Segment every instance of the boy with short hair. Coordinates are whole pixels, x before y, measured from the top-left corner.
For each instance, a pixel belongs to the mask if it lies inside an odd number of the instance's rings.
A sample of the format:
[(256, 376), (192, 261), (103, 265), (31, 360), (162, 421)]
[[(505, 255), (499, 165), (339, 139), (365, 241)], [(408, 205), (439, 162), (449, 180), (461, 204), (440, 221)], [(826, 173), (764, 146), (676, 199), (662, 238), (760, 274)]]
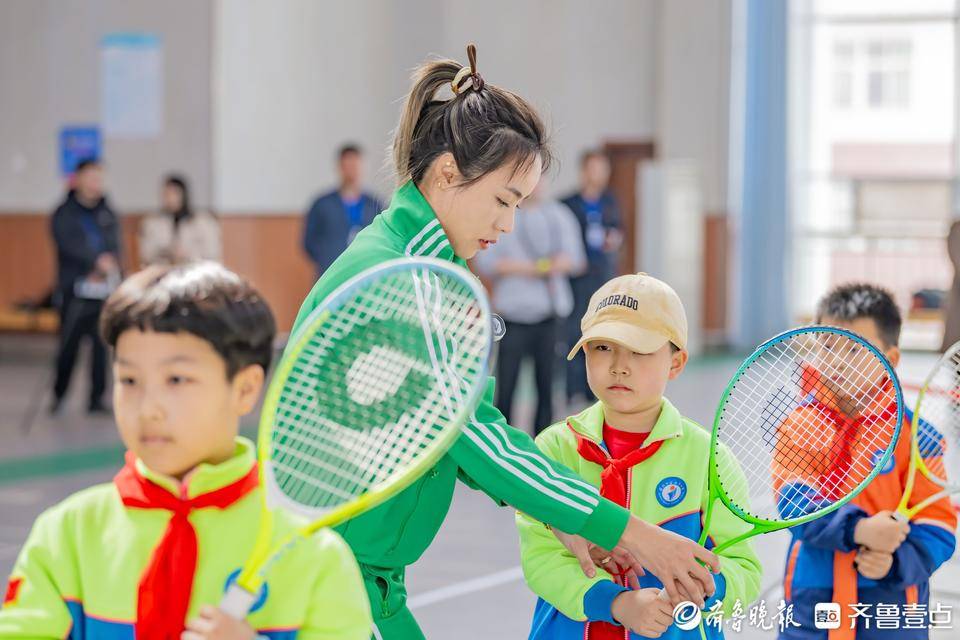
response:
[[(702, 516), (707, 504), (707, 464), (710, 448), (710, 433), (682, 415), (663, 395), (667, 382), (678, 377), (686, 365), (687, 322), (681, 301), (673, 289), (661, 281), (642, 273), (612, 279), (593, 295), (581, 323), (582, 336), (569, 356), (584, 348), (589, 386), (600, 401), (579, 414), (548, 428), (535, 439), (544, 454), (565, 464), (600, 489), (601, 494), (630, 509), (635, 515), (696, 541), (702, 533)], [(673, 607), (660, 594), (661, 582), (653, 575), (622, 577), (615, 562), (608, 557), (600, 561), (608, 570), (586, 578), (577, 559), (567, 551), (545, 525), (518, 513), (522, 563), (527, 584), (539, 596), (530, 635), (531, 640), (589, 638), (595, 640), (652, 637), (700, 639), (699, 630), (683, 631), (673, 624)], [(727, 614), (739, 600), (744, 607), (758, 594), (761, 572), (759, 561), (749, 542), (743, 540), (722, 552), (721, 572), (716, 577), (717, 592), (705, 603), (708, 610), (720, 600)], [(748, 529), (745, 524), (723, 508), (715, 509), (707, 546), (712, 547)], [(720, 638), (717, 628), (706, 627), (707, 637)]]
[[(275, 325), (267, 303), (246, 281), (215, 263), (200, 263), (189, 266), (148, 268), (125, 281), (107, 300), (101, 319), (101, 334), (114, 353), (114, 411), (128, 461), (111, 483), (82, 490), (39, 516), (14, 568), (0, 616), (0, 636), (7, 638), (132, 638), (154, 640), (270, 637), (275, 638), (369, 640), (371, 629), (369, 605), (354, 557), (338, 535), (327, 529), (289, 551), (272, 567), (266, 586), (246, 622), (234, 620), (213, 607), (252, 551), (258, 528), (260, 493), (253, 442), (238, 436), (240, 418), (255, 409), (271, 359)], [(278, 514), (277, 536), (294, 529), (295, 517)]]
[[(909, 640), (929, 637), (927, 628), (906, 628), (901, 624), (904, 607), (925, 608), (929, 600), (929, 576), (954, 553), (957, 518), (949, 498), (942, 498), (919, 512), (908, 525), (891, 518), (903, 494), (910, 463), (912, 412), (907, 409), (893, 456), (872, 482), (858, 496), (833, 513), (790, 530), (792, 538), (785, 566), (784, 589), (786, 601), (794, 606), (795, 627), (787, 627), (779, 637), (788, 640), (874, 640), (893, 637)], [(901, 358), (898, 345), (902, 321), (900, 313), (890, 293), (879, 287), (861, 282), (836, 286), (819, 301), (814, 322), (846, 329), (863, 337), (883, 353), (894, 368)], [(804, 422), (803, 412), (824, 410), (853, 422), (861, 415), (878, 415), (887, 408), (882, 406), (857, 408), (858, 416), (847, 416), (843, 408), (867, 402), (852, 403), (831, 397), (828, 388), (820, 384), (807, 405), (798, 407), (786, 421)], [(830, 630), (816, 628), (815, 607), (820, 602), (841, 604), (840, 628)], [(897, 612), (897, 629), (876, 628), (865, 616), (854, 616), (853, 604), (861, 604), (866, 616), (873, 617), (880, 603)], [(909, 502), (913, 506), (939, 490), (919, 474)], [(936, 425), (920, 424), (929, 437), (937, 437)], [(877, 402), (889, 404), (891, 393), (878, 393)]]

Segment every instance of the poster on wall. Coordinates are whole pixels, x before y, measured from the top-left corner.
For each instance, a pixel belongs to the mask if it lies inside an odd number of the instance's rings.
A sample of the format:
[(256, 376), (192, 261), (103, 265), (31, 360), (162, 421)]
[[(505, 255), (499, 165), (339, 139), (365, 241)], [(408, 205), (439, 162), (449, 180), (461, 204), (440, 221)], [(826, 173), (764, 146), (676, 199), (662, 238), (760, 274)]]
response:
[(60, 172), (63, 177), (68, 177), (72, 175), (78, 163), (83, 160), (101, 158), (101, 139), (98, 127), (91, 125), (66, 125), (61, 128), (59, 134), (59, 146)]
[(143, 33), (113, 33), (101, 38), (101, 88), (100, 95), (101, 127), (104, 135), (109, 138), (132, 139), (156, 138), (161, 133), (163, 120), (163, 54), (161, 38), (157, 34)]

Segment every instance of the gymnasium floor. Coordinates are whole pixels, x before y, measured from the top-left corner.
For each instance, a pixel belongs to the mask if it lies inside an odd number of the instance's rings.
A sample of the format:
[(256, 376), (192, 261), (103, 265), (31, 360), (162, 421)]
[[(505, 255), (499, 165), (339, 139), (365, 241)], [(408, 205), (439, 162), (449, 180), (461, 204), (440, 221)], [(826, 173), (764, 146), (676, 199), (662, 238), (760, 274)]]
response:
[[(8, 573), (37, 513), (88, 484), (110, 480), (120, 461), (121, 449), (110, 419), (88, 419), (82, 412), (83, 388), (72, 389), (73, 401), (61, 417), (53, 419), (46, 415), (46, 401), (40, 395), (47, 386), (53, 344), (49, 338), (0, 336), (0, 442), (4, 443), (0, 453), (0, 577)], [(524, 586), (518, 565), (518, 548), (511, 511), (498, 508), (484, 495), (459, 486), (450, 514), (433, 545), (408, 575), (410, 602), (428, 637), (464, 640), (526, 637), (534, 599)], [(733, 356), (711, 356), (693, 360), (684, 374), (668, 390), (668, 395), (687, 415), (709, 426), (717, 397), (740, 359)], [(768, 611), (775, 612), (782, 593), (779, 585), (786, 535), (776, 534), (759, 539), (756, 545), (766, 568), (761, 591)], [(940, 602), (955, 609), (960, 605), (960, 562), (955, 558), (936, 575), (932, 603)], [(908, 392), (935, 359), (929, 354), (907, 353), (900, 370)], [(776, 631), (755, 629), (745, 622), (742, 634), (728, 632), (727, 638), (774, 638)], [(529, 391), (520, 394), (524, 416), (530, 418)], [(933, 637), (955, 637), (956, 630), (944, 630)], [(84, 380), (85, 363), (79, 364), (76, 381)]]

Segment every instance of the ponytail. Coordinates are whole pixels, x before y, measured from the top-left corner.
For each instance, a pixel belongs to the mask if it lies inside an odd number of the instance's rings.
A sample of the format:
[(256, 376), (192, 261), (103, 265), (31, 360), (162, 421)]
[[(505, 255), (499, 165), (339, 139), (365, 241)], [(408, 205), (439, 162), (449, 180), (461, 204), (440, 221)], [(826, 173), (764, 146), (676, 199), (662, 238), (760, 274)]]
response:
[[(419, 184), (433, 160), (444, 152), (452, 153), (462, 176), (470, 183), (499, 168), (506, 162), (513, 162), (516, 171), (539, 156), (546, 171), (552, 161), (544, 124), (534, 108), (516, 94), (486, 83), (476, 69), (476, 48), (471, 43), (468, 47), (469, 67), (452, 60), (437, 60), (424, 63), (414, 73), (412, 87), (406, 99), (394, 137), (392, 152), (398, 184), (411, 180)], [(447, 87), (453, 98), (437, 99), (437, 93)]]

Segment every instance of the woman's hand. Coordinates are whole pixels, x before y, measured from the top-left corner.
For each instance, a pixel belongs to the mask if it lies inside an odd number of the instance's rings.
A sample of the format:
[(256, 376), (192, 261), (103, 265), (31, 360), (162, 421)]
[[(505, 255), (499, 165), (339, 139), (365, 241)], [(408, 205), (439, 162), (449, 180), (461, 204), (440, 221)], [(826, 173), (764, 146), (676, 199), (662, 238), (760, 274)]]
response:
[(644, 574), (643, 570), (626, 550), (620, 547), (611, 550), (607, 550), (589, 543), (589, 551), (591, 559), (595, 565), (610, 573), (618, 582), (621, 576), (625, 585), (635, 589), (640, 589), (639, 576)]
[[(553, 529), (553, 533), (578, 561), (586, 576), (592, 578), (596, 576), (596, 567), (615, 562), (620, 572), (626, 573), (631, 584), (638, 586), (637, 577), (648, 572), (660, 579), (670, 601), (674, 605), (684, 601), (690, 601), (702, 607), (706, 599), (715, 592), (715, 585), (711, 571), (719, 572), (719, 557), (691, 540), (650, 524), (632, 516), (618, 546), (608, 554), (580, 536), (569, 534)], [(603, 562), (609, 556), (609, 562)]]
[(687, 600), (703, 607), (705, 600), (715, 592), (715, 585), (712, 573), (718, 573), (720, 569), (720, 560), (718, 556), (691, 540), (631, 516), (618, 546), (624, 548), (648, 572), (660, 579), (671, 603), (675, 605)]

